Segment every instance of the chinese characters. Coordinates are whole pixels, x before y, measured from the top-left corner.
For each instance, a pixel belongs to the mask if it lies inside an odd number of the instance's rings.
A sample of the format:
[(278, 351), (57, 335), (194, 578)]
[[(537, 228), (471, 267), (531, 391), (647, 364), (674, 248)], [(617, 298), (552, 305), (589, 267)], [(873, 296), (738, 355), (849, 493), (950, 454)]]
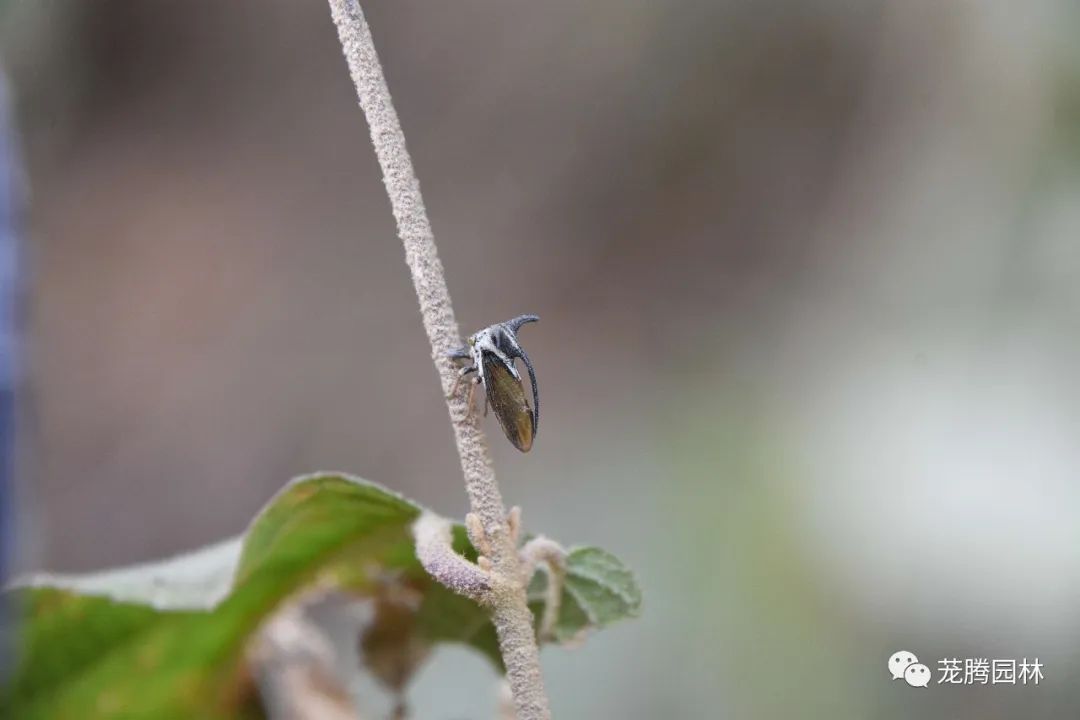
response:
[(1012, 659), (969, 658), (961, 659), (953, 657), (939, 660), (938, 665), (939, 677), (936, 684), (961, 684), (965, 685), (1030, 684), (1038, 685), (1044, 678), (1043, 665), (1036, 656), (1031, 662), (1026, 657), (1019, 661)]

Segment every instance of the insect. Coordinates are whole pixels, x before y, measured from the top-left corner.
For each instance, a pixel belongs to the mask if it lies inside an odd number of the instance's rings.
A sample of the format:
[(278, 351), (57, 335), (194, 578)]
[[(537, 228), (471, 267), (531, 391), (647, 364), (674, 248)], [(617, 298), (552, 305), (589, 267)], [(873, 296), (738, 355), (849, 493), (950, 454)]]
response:
[[(458, 384), (466, 375), (477, 373), (470, 388), (469, 405), (473, 404), (475, 384), (483, 384), (485, 391), (485, 417), (490, 404), (505, 434), (518, 451), (529, 452), (538, 429), (539, 415), (538, 393), (534, 368), (518, 340), (517, 333), (523, 324), (540, 320), (536, 315), (521, 315), (505, 322), (492, 325), (477, 332), (467, 339), (467, 345), (447, 353), (452, 360), (469, 360), (469, 364), (461, 368), (451, 396), (457, 391)], [(534, 403), (530, 408), (520, 376), (513, 361), (520, 357), (528, 370)]]

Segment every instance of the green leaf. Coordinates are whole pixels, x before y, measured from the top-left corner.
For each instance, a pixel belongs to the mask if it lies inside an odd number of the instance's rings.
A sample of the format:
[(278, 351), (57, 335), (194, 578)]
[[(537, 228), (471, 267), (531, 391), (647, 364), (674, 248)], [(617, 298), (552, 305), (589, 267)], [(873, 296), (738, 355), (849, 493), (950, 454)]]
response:
[[(246, 643), (281, 604), (312, 584), (332, 585), (365, 597), (384, 596), (389, 583), (421, 597), (413, 621), (391, 606), (377, 617), (393, 618), (393, 627), (369, 628), (364, 639), (375, 655), (365, 660), (368, 667), (386, 682), (407, 683), (410, 658), (422, 659), (424, 645), (456, 641), (472, 646), (501, 666), (494, 630), (483, 608), (435, 583), (424, 571), (415, 556), (410, 526), (423, 510), (416, 504), (380, 486), (345, 475), (321, 474), (296, 478), (265, 506), (243, 535), (179, 558), (89, 575), (40, 575), (23, 582), (11, 592), (22, 611), (20, 663), (0, 697), (0, 716), (26, 718), (229, 718), (262, 716), (243, 661)], [(641, 596), (630, 574), (614, 557), (593, 548), (570, 553), (570, 571), (558, 627), (560, 641), (636, 612)], [(454, 548), (471, 560), (477, 558), (462, 526), (454, 526)], [(398, 637), (411, 648), (398, 654), (394, 646)], [(541, 611), (542, 600), (530, 605)]]
[[(276, 496), (257, 517), (239, 545), (231, 541), (186, 558), (86, 577), (44, 576), (17, 593), (24, 606), (24, 654), (0, 707), (19, 717), (84, 718), (116, 716), (135, 717), (236, 717), (252, 709), (252, 697), (243, 668), (244, 643), (281, 602), (326, 572), (330, 577), (348, 567), (351, 584), (362, 585), (370, 569), (407, 565), (416, 576), (423, 573), (410, 553), (409, 525), (419, 512), (419, 507), (375, 485), (343, 476), (323, 475), (297, 479)], [(205, 561), (204, 575), (189, 571), (195, 557)], [(215, 587), (214, 578), (229, 577), (224, 595)], [(168, 586), (170, 592), (154, 597), (154, 587)], [(207, 590), (202, 598), (191, 591), (202, 586)]]
[(498, 672), (502, 672), (503, 668), (494, 627), (490, 622), (486, 613), (472, 601), (436, 583), (432, 583), (421, 604), (418, 614), (418, 622), (422, 632), (431, 642), (444, 642), (465, 644), (479, 651), (493, 663)]
[[(635, 617), (639, 614), (642, 599), (640, 590), (632, 573), (619, 559), (604, 550), (594, 547), (573, 548), (566, 556), (566, 575), (558, 619), (555, 624), (555, 640), (560, 643), (572, 643), (584, 638), (589, 631), (602, 628), (621, 619)], [(529, 587), (529, 601), (535, 617), (541, 618), (548, 579), (545, 573), (538, 572)]]

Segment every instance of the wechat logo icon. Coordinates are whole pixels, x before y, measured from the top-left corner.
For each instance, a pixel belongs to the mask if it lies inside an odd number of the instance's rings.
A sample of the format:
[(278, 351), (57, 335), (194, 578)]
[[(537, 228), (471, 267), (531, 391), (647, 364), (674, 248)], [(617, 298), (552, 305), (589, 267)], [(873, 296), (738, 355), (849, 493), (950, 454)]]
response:
[(892, 654), (888, 661), (888, 667), (893, 680), (904, 679), (911, 687), (927, 687), (931, 678), (930, 669), (925, 665), (920, 663), (914, 653), (902, 650)]

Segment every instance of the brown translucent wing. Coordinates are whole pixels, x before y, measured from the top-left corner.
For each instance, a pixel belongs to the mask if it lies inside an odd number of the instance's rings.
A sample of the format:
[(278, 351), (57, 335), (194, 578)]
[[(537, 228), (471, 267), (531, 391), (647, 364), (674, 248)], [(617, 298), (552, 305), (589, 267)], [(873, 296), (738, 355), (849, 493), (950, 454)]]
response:
[(484, 353), (482, 370), (489, 403), (500, 423), (506, 436), (517, 449), (525, 453), (531, 449), (535, 430), (533, 413), (527, 401), (525, 391), (520, 380), (512, 375), (499, 358), (490, 353)]

